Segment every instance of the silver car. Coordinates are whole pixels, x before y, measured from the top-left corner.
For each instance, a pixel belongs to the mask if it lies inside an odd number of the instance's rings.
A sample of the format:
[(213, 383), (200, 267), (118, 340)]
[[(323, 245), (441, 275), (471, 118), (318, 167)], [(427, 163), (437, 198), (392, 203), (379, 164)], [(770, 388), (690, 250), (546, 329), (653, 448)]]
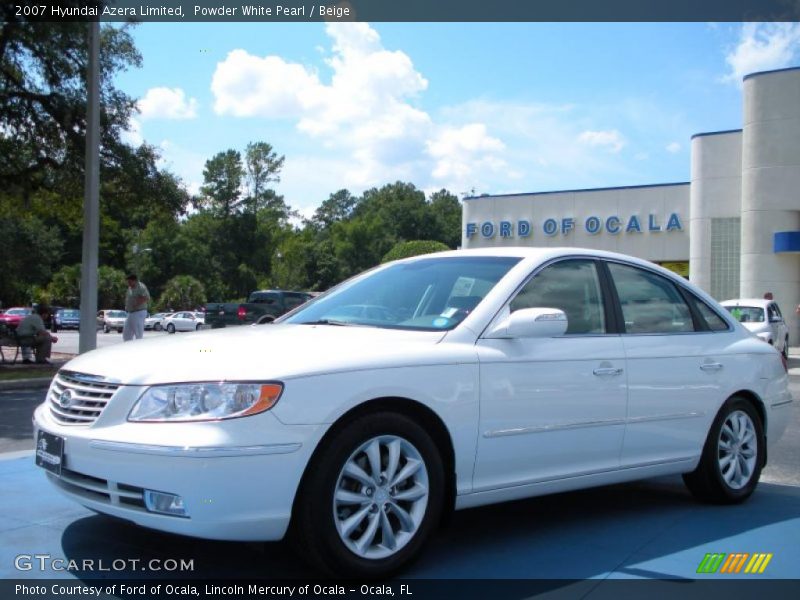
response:
[(788, 359), (789, 336), (788, 327), (776, 302), (768, 299), (734, 299), (721, 302), (722, 306), (726, 308), (743, 326), (763, 340), (777, 348)]

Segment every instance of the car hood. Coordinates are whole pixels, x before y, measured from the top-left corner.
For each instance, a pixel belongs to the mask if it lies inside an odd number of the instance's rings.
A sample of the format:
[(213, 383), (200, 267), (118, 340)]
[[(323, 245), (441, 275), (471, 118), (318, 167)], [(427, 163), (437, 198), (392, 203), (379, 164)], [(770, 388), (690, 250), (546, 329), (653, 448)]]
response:
[(370, 368), (393, 367), (441, 362), (435, 347), (446, 332), (420, 332), (348, 326), (280, 324), (275, 325), (245, 326), (133, 341), (91, 351), (68, 362), (63, 369), (105, 377), (117, 383), (146, 385), (162, 383), (197, 381), (286, 379), (298, 376)]

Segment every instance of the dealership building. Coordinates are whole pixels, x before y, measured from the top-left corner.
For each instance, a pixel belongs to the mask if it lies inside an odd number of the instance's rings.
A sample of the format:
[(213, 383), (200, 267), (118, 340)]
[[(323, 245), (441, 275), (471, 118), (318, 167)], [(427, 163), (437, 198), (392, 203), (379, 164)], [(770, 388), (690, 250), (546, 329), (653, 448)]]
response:
[(790, 344), (800, 345), (800, 324), (794, 309), (800, 302), (800, 67), (746, 75), (743, 87), (743, 129), (696, 134), (691, 140), (691, 174), (689, 182), (624, 187), (468, 197), (463, 204), (462, 248), (504, 246), (574, 246), (620, 252), (653, 261), (686, 276), (717, 299), (760, 297), (771, 290), (790, 326)]

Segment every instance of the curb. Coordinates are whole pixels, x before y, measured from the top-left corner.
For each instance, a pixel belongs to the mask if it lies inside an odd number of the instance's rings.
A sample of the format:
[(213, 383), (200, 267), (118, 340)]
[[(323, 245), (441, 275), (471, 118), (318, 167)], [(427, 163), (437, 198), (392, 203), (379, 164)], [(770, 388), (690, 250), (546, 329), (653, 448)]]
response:
[(52, 381), (52, 377), (48, 377), (44, 378), (36, 378), (20, 379), (5, 381), (0, 381), (0, 391), (27, 389), (47, 389)]

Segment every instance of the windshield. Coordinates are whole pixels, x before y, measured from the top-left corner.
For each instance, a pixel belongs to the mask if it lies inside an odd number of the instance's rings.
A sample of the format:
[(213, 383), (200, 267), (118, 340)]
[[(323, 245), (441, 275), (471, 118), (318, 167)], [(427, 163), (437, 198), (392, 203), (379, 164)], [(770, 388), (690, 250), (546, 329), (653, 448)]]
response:
[(79, 318), (79, 311), (77, 310), (62, 310), (58, 311), (58, 313), (61, 317), (72, 318)]
[(746, 306), (726, 306), (727, 310), (731, 313), (733, 317), (742, 323), (751, 323), (764, 322), (765, 319), (764, 314), (764, 309), (760, 307)]
[(127, 313), (124, 311), (109, 311), (108, 313), (108, 317), (111, 318), (123, 318), (127, 316)]
[(398, 263), (347, 282), (295, 312), (282, 322), (302, 324), (317, 324), (358, 325), (411, 330), (448, 330), (453, 328), (467, 316), (496, 284), (520, 259), (515, 257), (462, 257), (428, 258), (406, 263)]
[(24, 316), (31, 313), (31, 309), (19, 308), (15, 309), (10, 309), (4, 314), (11, 315), (15, 315)]

